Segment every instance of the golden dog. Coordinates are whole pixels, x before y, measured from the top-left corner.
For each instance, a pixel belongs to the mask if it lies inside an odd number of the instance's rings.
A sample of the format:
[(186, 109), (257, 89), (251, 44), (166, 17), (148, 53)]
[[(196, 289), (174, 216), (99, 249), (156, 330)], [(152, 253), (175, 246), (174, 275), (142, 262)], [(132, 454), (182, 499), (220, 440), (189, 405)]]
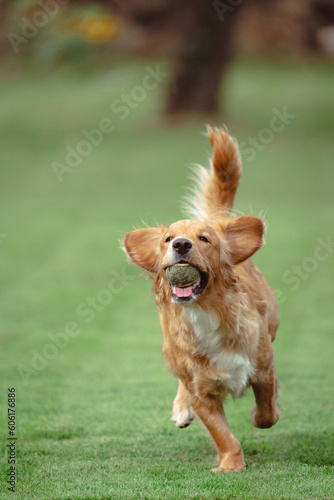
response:
[[(246, 468), (241, 445), (232, 433), (226, 419), (222, 402), (230, 392), (234, 398), (241, 396), (250, 385), (254, 392), (256, 404), (251, 413), (253, 426), (267, 429), (276, 423), (280, 414), (280, 408), (276, 401), (278, 394), (278, 383), (274, 366), (272, 345), (279, 323), (279, 316), (276, 298), (270, 286), (250, 258), (263, 244), (264, 225), (261, 219), (251, 216), (232, 217), (231, 212), (242, 169), (238, 148), (226, 129), (207, 128), (213, 151), (210, 171), (200, 167), (198, 183), (199, 189), (191, 200), (191, 213), (195, 219), (177, 221), (168, 227), (163, 226), (139, 229), (129, 232), (124, 239), (124, 247), (130, 261), (146, 271), (154, 281), (155, 294), (163, 337), (163, 352), (170, 370), (179, 380), (178, 392), (174, 401), (172, 418), (178, 427), (185, 427), (190, 424), (196, 413), (210, 432), (218, 448), (219, 464), (214, 472), (238, 471)], [(179, 263), (188, 263), (199, 270), (200, 277), (194, 284), (184, 287), (171, 286), (166, 277), (166, 269)]]

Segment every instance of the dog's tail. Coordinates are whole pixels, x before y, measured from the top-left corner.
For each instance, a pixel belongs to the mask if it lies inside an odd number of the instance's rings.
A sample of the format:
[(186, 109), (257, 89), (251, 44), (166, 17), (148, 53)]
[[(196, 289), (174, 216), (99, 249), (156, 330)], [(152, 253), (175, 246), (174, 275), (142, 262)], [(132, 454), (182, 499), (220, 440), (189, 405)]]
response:
[(238, 147), (226, 128), (212, 128), (208, 126), (207, 131), (213, 150), (213, 154), (210, 164), (210, 169), (208, 170), (200, 166), (196, 167), (195, 176), (197, 187), (192, 190), (192, 196), (185, 198), (185, 207), (188, 213), (193, 217), (200, 220), (204, 220), (217, 217), (228, 216), (230, 211), (233, 206), (236, 193), (242, 171), (242, 165)]

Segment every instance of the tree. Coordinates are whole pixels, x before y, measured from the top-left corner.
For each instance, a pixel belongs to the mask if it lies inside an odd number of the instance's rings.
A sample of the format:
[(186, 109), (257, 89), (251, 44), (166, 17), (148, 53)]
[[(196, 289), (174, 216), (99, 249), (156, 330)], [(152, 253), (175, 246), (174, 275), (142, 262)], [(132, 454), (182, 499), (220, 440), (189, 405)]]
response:
[(218, 110), (219, 92), (224, 73), (231, 58), (232, 48), (232, 34), (237, 15), (240, 8), (241, 0), (232, 0), (208, 2), (204, 0), (183, 0), (179, 3), (175, 0), (157, 0), (150, 2), (146, 0), (121, 2), (120, 0), (111, 0), (113, 7), (122, 15), (144, 25), (148, 31), (163, 20), (173, 26), (171, 32), (180, 35), (180, 42), (174, 57), (174, 73), (171, 80), (166, 101), (166, 112), (172, 116), (201, 113), (213, 113)]
[(174, 75), (171, 82), (167, 99), (167, 114), (176, 115), (187, 113), (213, 113), (218, 110), (219, 92), (222, 80), (231, 58), (232, 50), (232, 33), (238, 9), (225, 10), (226, 3), (220, 2), (221, 5), (204, 2), (200, 0), (182, 0), (182, 12), (178, 12), (177, 21), (180, 30), (183, 30), (183, 42), (176, 57)]

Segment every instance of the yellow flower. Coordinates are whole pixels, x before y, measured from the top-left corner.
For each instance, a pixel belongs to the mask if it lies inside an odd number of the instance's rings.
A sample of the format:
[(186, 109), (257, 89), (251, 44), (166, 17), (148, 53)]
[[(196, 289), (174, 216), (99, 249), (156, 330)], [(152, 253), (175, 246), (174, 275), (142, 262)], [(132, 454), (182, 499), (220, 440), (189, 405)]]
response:
[(66, 31), (76, 35), (80, 38), (90, 43), (104, 43), (117, 35), (122, 28), (123, 24), (119, 17), (108, 15), (104, 15), (102, 16), (95, 16), (90, 18), (80, 19), (70, 18), (61, 26), (61, 31)]

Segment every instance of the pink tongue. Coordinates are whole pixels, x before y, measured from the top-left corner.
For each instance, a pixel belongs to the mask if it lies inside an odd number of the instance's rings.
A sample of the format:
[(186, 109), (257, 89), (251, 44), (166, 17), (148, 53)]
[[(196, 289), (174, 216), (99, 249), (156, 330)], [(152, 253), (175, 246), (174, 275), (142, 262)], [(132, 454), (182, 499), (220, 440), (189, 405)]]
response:
[(182, 288), (175, 287), (174, 291), (177, 296), (180, 297), (189, 297), (192, 293), (192, 286), (188, 286), (190, 287)]

